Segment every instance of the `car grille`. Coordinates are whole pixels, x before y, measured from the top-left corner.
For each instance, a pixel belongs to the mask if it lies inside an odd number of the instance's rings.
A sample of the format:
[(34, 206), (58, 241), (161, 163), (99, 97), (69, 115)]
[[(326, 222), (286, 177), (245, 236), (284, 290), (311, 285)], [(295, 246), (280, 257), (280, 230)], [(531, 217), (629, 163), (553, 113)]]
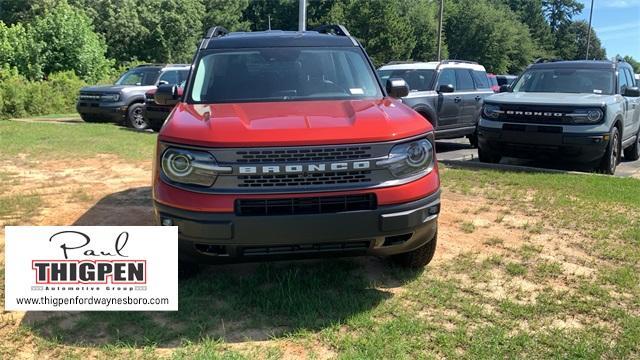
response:
[[(570, 116), (566, 115), (573, 112), (576, 107), (558, 106), (522, 105), (510, 105), (500, 105), (500, 110), (506, 111), (496, 119), (490, 119), (493, 120), (506, 122), (521, 123), (550, 124), (558, 125), (567, 124), (572, 124), (573, 120)], [(515, 113), (508, 114), (509, 110)], [(559, 114), (560, 116), (554, 115)]]
[(371, 146), (347, 146), (343, 147), (316, 148), (304, 149), (289, 149), (236, 151), (237, 162), (242, 163), (271, 163), (286, 162), (317, 161), (348, 160), (367, 158), (371, 157)]
[(362, 194), (360, 195), (351, 195), (324, 197), (289, 198), (275, 199), (242, 199), (236, 201), (236, 214), (240, 216), (263, 216), (316, 214), (346, 212), (350, 211), (373, 210), (377, 208), (377, 202), (375, 194)]
[(79, 96), (79, 100), (88, 101), (99, 101), (101, 97), (102, 94), (100, 93), (80, 93)]
[(303, 174), (263, 175), (242, 175), (238, 176), (238, 187), (245, 188), (276, 187), (309, 186), (343, 184), (366, 183), (370, 183), (372, 180), (370, 176), (372, 171), (365, 171), (330, 172)]
[(277, 255), (314, 253), (331, 252), (364, 252), (370, 247), (371, 241), (355, 241), (353, 242), (321, 243), (307, 244), (284, 245), (253, 247), (243, 247), (241, 250), (243, 256), (260, 256)]

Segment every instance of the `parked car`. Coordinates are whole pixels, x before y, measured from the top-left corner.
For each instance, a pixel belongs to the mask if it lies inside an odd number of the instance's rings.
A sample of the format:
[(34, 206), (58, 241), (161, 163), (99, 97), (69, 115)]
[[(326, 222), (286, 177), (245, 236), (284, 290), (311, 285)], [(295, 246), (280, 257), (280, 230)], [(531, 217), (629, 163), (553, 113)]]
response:
[(403, 78), (408, 84), (410, 88), (409, 94), (402, 99), (404, 103), (413, 108), (433, 125), (437, 139), (444, 139), (462, 137), (468, 137), (473, 147), (477, 145), (476, 127), (480, 114), (483, 99), (493, 93), (484, 67), (474, 62), (455, 60), (445, 60), (438, 62), (402, 63), (387, 64), (378, 70), (380, 78), (384, 81), (393, 78)]
[(487, 76), (489, 80), (490, 84), (490, 88), (496, 93), (500, 91), (499, 90), (500, 86), (498, 82), (497, 75), (490, 73), (488, 73)]
[(613, 174), (622, 154), (629, 160), (637, 160), (640, 156), (640, 89), (634, 84), (632, 68), (627, 62), (596, 61), (555, 61), (551, 62), (540, 62), (530, 65), (511, 88), (504, 86), (503, 92), (486, 99), (478, 129), (479, 139), (479, 160), (485, 162), (499, 162), (502, 156), (529, 158), (543, 156), (554, 158), (566, 158), (581, 163), (591, 164), (601, 172)]
[(143, 105), (145, 101), (145, 93), (149, 90), (154, 89), (160, 84), (179, 84), (187, 77), (189, 70), (189, 65), (177, 64), (147, 64), (138, 66), (127, 71), (112, 85), (106, 85), (83, 87), (80, 91), (76, 108), (82, 119), (87, 122), (112, 122), (132, 127), (139, 130), (145, 129), (147, 125), (143, 117)]
[(517, 78), (517, 76), (513, 75), (495, 75), (495, 78), (498, 86), (498, 90), (499, 92), (499, 87), (505, 85), (511, 85)]
[[(145, 93), (145, 101), (143, 109), (143, 120), (146, 126), (145, 127), (157, 132), (159, 131), (173, 108), (173, 105), (161, 105), (155, 102), (155, 94), (157, 90), (156, 88), (149, 90)], [(177, 90), (178, 96), (182, 96), (184, 84), (184, 80), (180, 85), (179, 83)]]
[(432, 125), (397, 98), (406, 96), (409, 90), (404, 79), (390, 79), (385, 86), (378, 79), (371, 61), (358, 41), (340, 25), (325, 25), (313, 31), (298, 32), (288, 31), (228, 32), (221, 27), (210, 28), (199, 47), (183, 96), (178, 96), (176, 86), (160, 85), (155, 95), (155, 102), (168, 106), (177, 104), (159, 133), (153, 183), (153, 196), (157, 222), (162, 225), (178, 225), (180, 230), (179, 255), (182, 269), (192, 269), (192, 263), (335, 255), (364, 255), (389, 256), (403, 266), (422, 267), (431, 261), (436, 248), (440, 192)]

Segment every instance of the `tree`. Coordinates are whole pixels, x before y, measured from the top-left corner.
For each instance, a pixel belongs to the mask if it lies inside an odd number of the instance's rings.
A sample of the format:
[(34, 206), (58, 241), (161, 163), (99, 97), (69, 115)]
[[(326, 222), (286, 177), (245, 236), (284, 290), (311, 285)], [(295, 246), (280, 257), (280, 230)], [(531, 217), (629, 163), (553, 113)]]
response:
[(249, 0), (227, 0), (223, 1), (215, 0), (204, 0), (205, 9), (205, 14), (203, 20), (203, 32), (212, 26), (221, 25), (231, 31), (245, 31), (250, 29), (250, 22), (243, 17), (243, 13), (249, 5)]
[(536, 57), (552, 57), (555, 38), (551, 32), (551, 28), (545, 17), (543, 5), (543, 0), (502, 0), (503, 3), (510, 7), (511, 10), (518, 15), (519, 20), (528, 27), (531, 36), (537, 46), (537, 52)]
[(549, 22), (552, 31), (554, 32), (558, 31), (561, 26), (568, 25), (574, 16), (580, 13), (583, 9), (584, 5), (576, 0), (543, 0), (543, 4), (544, 12)]
[(44, 11), (43, 15), (35, 18), (27, 27), (28, 39), (42, 45), (39, 52), (37, 61), (41, 64), (43, 75), (68, 70), (74, 70), (78, 76), (90, 80), (96, 80), (107, 74), (113, 63), (105, 59), (106, 46), (102, 38), (93, 32), (90, 20), (83, 12), (72, 7), (65, 2), (61, 2), (52, 8)]
[[(587, 22), (583, 21), (575, 21), (560, 27), (556, 35), (557, 41), (557, 47), (556, 52), (559, 57), (566, 60), (580, 60), (585, 59), (586, 54), (587, 40), (589, 27)], [(601, 43), (594, 30), (591, 28), (591, 36), (589, 50), (589, 59), (606, 59), (606, 50), (602, 48)]]
[[(411, 25), (413, 36), (416, 40), (416, 44), (411, 53), (411, 59), (416, 60), (425, 61), (436, 60), (437, 56), (437, 40), (439, 7), (436, 2), (425, 0), (405, 0), (400, 3), (400, 10), (403, 16), (407, 17)], [(446, 42), (443, 41), (443, 49), (442, 54), (443, 58), (447, 58), (447, 53)]]
[(485, 66), (489, 72), (500, 73), (517, 73), (532, 61), (535, 48), (527, 27), (519, 21), (516, 15), (508, 8), (502, 5), (491, 4), (486, 0), (460, 0), (446, 9), (446, 19), (444, 30), (447, 40), (450, 56), (457, 59), (470, 60), (476, 61)]
[(623, 57), (624, 61), (628, 63), (633, 67), (634, 71), (636, 74), (640, 73), (640, 62), (636, 60), (631, 56), (629, 55), (627, 55)]

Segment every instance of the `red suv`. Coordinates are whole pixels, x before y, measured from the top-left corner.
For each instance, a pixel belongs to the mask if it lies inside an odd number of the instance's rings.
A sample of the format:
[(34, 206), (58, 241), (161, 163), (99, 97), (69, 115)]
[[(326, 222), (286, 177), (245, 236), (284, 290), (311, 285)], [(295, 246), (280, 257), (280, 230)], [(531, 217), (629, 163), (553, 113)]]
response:
[(153, 194), (156, 218), (160, 225), (179, 225), (179, 257), (183, 270), (195, 263), (336, 255), (366, 255), (389, 256), (403, 266), (421, 267), (429, 263), (435, 253), (440, 202), (439, 178), (435, 156), (433, 130), (429, 122), (400, 101), (409, 91), (404, 79), (391, 78), (383, 86), (371, 61), (358, 41), (340, 25), (327, 25), (312, 31), (299, 32), (277, 31), (229, 33), (221, 27), (211, 28), (200, 44), (183, 95), (179, 97), (176, 86), (161, 85), (155, 95), (156, 102), (162, 105), (177, 104), (159, 134), (154, 169)]

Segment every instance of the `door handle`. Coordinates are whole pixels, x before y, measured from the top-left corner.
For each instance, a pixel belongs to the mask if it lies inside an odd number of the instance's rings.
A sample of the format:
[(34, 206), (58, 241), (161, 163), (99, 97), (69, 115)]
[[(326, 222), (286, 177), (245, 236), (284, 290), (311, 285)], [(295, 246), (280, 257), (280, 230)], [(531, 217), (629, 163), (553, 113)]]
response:
[(483, 99), (479, 96), (476, 96), (475, 99), (477, 102)]
[(458, 103), (461, 102), (461, 97), (455, 97), (454, 100), (454, 102)]

